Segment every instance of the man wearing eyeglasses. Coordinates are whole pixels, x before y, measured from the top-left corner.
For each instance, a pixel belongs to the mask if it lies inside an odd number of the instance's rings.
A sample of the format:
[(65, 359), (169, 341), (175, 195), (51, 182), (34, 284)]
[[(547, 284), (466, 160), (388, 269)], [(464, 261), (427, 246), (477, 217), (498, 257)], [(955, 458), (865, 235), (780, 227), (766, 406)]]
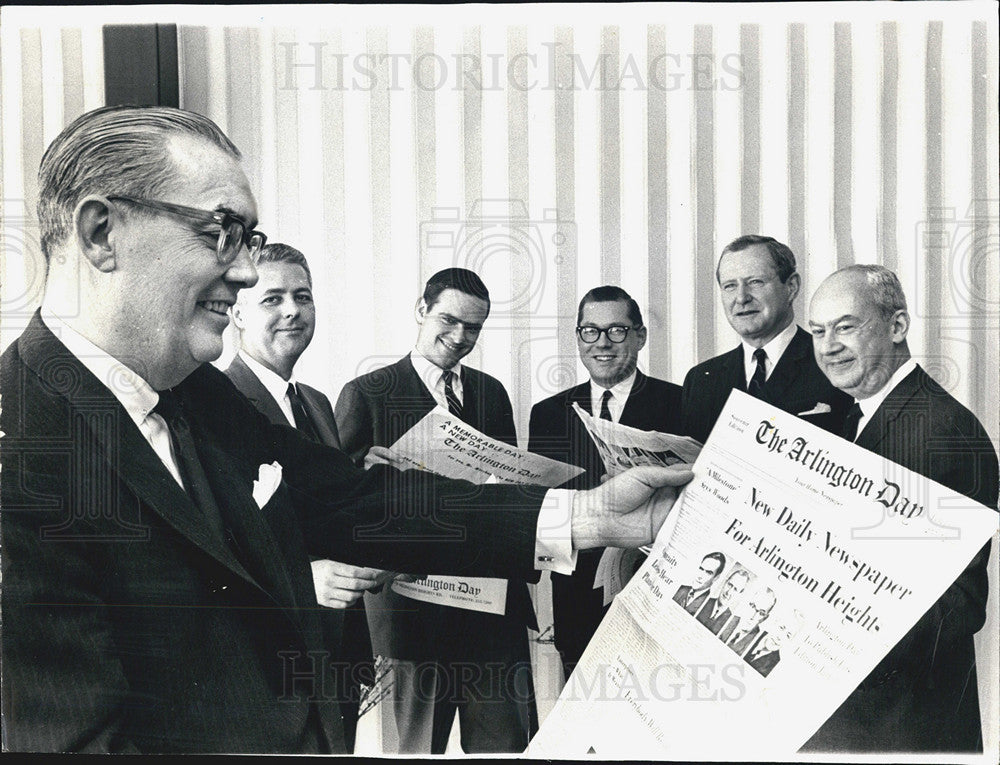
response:
[(819, 369), (813, 356), (810, 334), (795, 323), (793, 306), (801, 285), (794, 254), (787, 246), (771, 237), (745, 234), (723, 248), (717, 267), (717, 281), (726, 318), (741, 340), (741, 344), (731, 351), (699, 363), (687, 372), (683, 387), (683, 432), (704, 444), (733, 389), (745, 392), (832, 432), (838, 433), (851, 400), (831, 385)]
[[(43, 155), (38, 182), (41, 242), (48, 269), (43, 306), (0, 359), (3, 571), (3, 744), (5, 751), (240, 752), (345, 752), (339, 697), (328, 689), (331, 655), (318, 618), (308, 554), (384, 569), (527, 578), (546, 565), (573, 567), (574, 548), (648, 541), (660, 527), (686, 470), (639, 468), (592, 492), (553, 492), (531, 487), (482, 486), (470, 501), (470, 484), (377, 466), (363, 473), (340, 451), (307, 439), (293, 427), (270, 423), (214, 366), (237, 292), (257, 283), (255, 262), (265, 238), (256, 231), (257, 208), (235, 146), (208, 118), (167, 107), (109, 107), (85, 113), (59, 134)], [(407, 508), (383, 534), (370, 534), (401, 504)], [(569, 522), (555, 535), (550, 505)], [(462, 532), (442, 539), (442, 521)], [(646, 502), (659, 485), (663, 503)]]
[(761, 623), (769, 616), (776, 602), (776, 596), (770, 588), (760, 587), (747, 594), (733, 609), (733, 616), (718, 634), (718, 638), (741, 657), (757, 642), (761, 635)]
[[(467, 753), (522, 752), (538, 727), (532, 687), (527, 628), (538, 629), (526, 583), (508, 582), (506, 612), (501, 615), (414, 601), (387, 588), (382, 592), (365, 596), (374, 654), (388, 659), (393, 692), (382, 701), (383, 752), (396, 754), (444, 754), (457, 709), (463, 750)], [(394, 363), (349, 381), (342, 390), (335, 409), (345, 451), (361, 465), (372, 446), (390, 446), (438, 405), (485, 435), (516, 447), (517, 441), (510, 397), (498, 379), (461, 363), (475, 347), (490, 310), (489, 291), (478, 275), (465, 268), (447, 268), (430, 276), (414, 309), (418, 330), (413, 351)]]
[[(581, 299), (578, 309), (576, 334), (579, 356), (589, 375), (588, 381), (560, 392), (534, 405), (529, 416), (529, 451), (584, 468), (585, 472), (565, 485), (571, 488), (588, 488), (598, 485), (605, 472), (601, 455), (573, 408), (574, 402), (591, 415), (640, 429), (676, 433), (681, 426), (680, 386), (648, 376), (637, 369), (638, 354), (645, 344), (647, 333), (638, 304), (626, 291), (617, 286), (606, 285), (591, 289)], [(605, 611), (602, 590), (593, 586), (602, 549), (580, 554), (576, 568), (571, 576), (553, 573), (552, 584), (555, 643), (560, 652), (567, 680), (599, 625)]]

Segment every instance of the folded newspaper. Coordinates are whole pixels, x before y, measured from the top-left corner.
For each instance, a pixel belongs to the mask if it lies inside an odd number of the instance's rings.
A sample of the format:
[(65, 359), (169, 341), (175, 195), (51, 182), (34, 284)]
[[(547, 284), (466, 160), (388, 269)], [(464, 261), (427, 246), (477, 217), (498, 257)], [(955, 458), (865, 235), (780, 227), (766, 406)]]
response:
[[(701, 451), (701, 444), (690, 437), (638, 429), (595, 417), (585, 412), (577, 403), (573, 407), (599, 451), (607, 476), (614, 476), (631, 467), (650, 465), (666, 466), (682, 463), (693, 464)], [(593, 589), (603, 588), (603, 604), (608, 605), (627, 583), (651, 548), (630, 549), (607, 547), (602, 555), (595, 573)]]
[[(476, 430), (441, 407), (436, 407), (389, 447), (402, 469), (409, 467), (479, 484), (495, 482), (553, 487), (560, 486), (582, 472), (581, 468), (531, 453), (491, 438)], [(441, 576), (433, 575), (410, 582), (395, 581), (391, 586), (395, 592), (416, 600), (489, 613), (504, 614), (506, 606), (507, 580), (494, 578)]]
[(744, 393), (733, 392), (693, 468), (694, 478), (682, 491), (644, 564), (617, 597), (527, 752), (530, 756), (668, 759), (794, 759), (800, 748), (954, 581), (997, 529), (997, 512)]

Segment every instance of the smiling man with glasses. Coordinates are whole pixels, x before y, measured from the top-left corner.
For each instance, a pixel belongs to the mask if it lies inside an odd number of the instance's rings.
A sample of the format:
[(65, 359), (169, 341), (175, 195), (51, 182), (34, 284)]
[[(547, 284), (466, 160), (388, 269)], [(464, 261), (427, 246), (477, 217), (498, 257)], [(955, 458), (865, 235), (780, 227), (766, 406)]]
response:
[[(638, 356), (648, 337), (638, 303), (619, 286), (606, 285), (592, 289), (583, 296), (578, 308), (576, 334), (579, 356), (589, 375), (586, 382), (562, 391), (534, 405), (530, 416), (528, 449), (533, 452), (584, 468), (585, 472), (566, 485), (573, 488), (588, 488), (598, 485), (605, 471), (600, 454), (572, 407), (576, 402), (588, 413), (631, 427), (674, 433), (681, 427), (680, 386), (648, 376), (637, 369)], [(602, 550), (582, 553), (572, 577), (553, 573), (552, 579), (555, 643), (561, 654), (567, 679), (596, 630), (605, 611), (602, 590), (592, 588)]]

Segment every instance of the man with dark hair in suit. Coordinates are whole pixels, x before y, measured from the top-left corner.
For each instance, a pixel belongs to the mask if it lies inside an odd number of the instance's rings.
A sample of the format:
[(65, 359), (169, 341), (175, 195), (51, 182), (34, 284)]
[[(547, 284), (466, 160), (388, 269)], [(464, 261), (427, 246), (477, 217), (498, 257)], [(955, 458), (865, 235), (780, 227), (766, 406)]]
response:
[(816, 365), (808, 332), (795, 324), (793, 305), (801, 284), (793, 253), (787, 246), (770, 237), (745, 234), (724, 247), (717, 266), (717, 281), (727, 320), (743, 341), (736, 349), (698, 364), (689, 371), (684, 379), (682, 409), (685, 433), (702, 442), (707, 439), (732, 390), (746, 392), (832, 432), (838, 432), (851, 400), (831, 385)]
[[(311, 274), (307, 260), (300, 251), (286, 244), (268, 243), (262, 247), (257, 261), (258, 284), (240, 290), (231, 315), (239, 336), (239, 351), (225, 372), (236, 387), (273, 423), (294, 426), (313, 441), (339, 448), (340, 443), (332, 407), (326, 395), (294, 378), (294, 366), (313, 338), (316, 320)], [(376, 588), (380, 571), (325, 559), (310, 561), (318, 604), (333, 609), (322, 616), (330, 636), (343, 636), (342, 645), (336, 647), (344, 665), (338, 667), (338, 688), (343, 688), (345, 736), (348, 748), (353, 750), (361, 695), (361, 679), (372, 685), (370, 638), (361, 597), (366, 590)]]
[[(854, 265), (836, 271), (821, 284), (812, 298), (809, 318), (817, 363), (833, 384), (855, 399), (841, 435), (874, 453), (995, 510), (998, 498), (998, 463), (995, 448), (977, 418), (946, 391), (911, 358), (907, 340), (910, 321), (905, 297), (896, 274), (879, 265)], [(988, 592), (988, 543), (957, 579), (806, 744), (806, 750), (982, 752), (982, 738), (973, 636), (985, 623)], [(914, 544), (912, 555), (922, 558), (922, 545)]]
[(691, 583), (680, 586), (674, 596), (673, 600), (685, 608), (689, 614), (695, 615), (707, 601), (712, 585), (726, 565), (726, 558), (722, 552), (713, 552), (704, 556), (693, 576)]
[(744, 568), (736, 568), (728, 576), (722, 586), (720, 594), (714, 598), (708, 598), (701, 609), (697, 612), (696, 618), (712, 632), (718, 634), (732, 614), (731, 610), (746, 588), (750, 577), (749, 573)]
[[(560, 392), (534, 405), (530, 413), (528, 449), (535, 453), (584, 468), (584, 472), (565, 485), (571, 488), (588, 488), (598, 485), (605, 471), (600, 453), (573, 408), (575, 402), (587, 413), (627, 426), (676, 434), (681, 427), (680, 386), (647, 376), (637, 369), (638, 353), (645, 345), (647, 333), (639, 306), (627, 292), (618, 286), (605, 285), (591, 289), (581, 299), (578, 310), (576, 335), (579, 355), (589, 374), (589, 381)], [(555, 645), (560, 652), (567, 680), (605, 614), (602, 589), (594, 589), (594, 581), (602, 550), (593, 550), (579, 556), (577, 566), (571, 576), (552, 573), (552, 589)]]
[[(502, 615), (421, 602), (399, 594), (386, 587), (382, 593), (365, 595), (374, 653), (389, 660), (393, 693), (382, 702), (383, 746), (386, 752), (411, 754), (444, 753), (457, 708), (464, 752), (522, 752), (537, 729), (526, 628), (538, 629), (525, 582), (508, 582), (506, 612)], [(518, 446), (510, 398), (499, 380), (460, 363), (474, 348), (490, 308), (489, 292), (477, 274), (464, 268), (447, 268), (430, 277), (414, 309), (419, 332), (412, 352), (393, 364), (347, 382), (335, 406), (344, 450), (360, 464), (372, 446), (389, 447), (437, 405), (489, 437)]]
[(339, 698), (327, 683), (331, 658), (318, 617), (308, 555), (384, 569), (527, 578), (540, 568), (573, 566), (573, 550), (605, 545), (641, 545), (653, 540), (688, 470), (636, 468), (587, 493), (471, 484), (379, 465), (362, 472), (341, 452), (267, 419), (210, 363), (219, 357), (236, 293), (257, 283), (255, 261), (266, 239), (256, 228), (257, 208), (235, 146), (208, 118), (176, 108), (117, 106), (88, 111), (60, 133), (42, 156), (37, 211), (48, 270), (42, 307), (0, 359), (3, 571), (2, 673), (3, 743), (5, 751), (225, 752), (345, 752)]
[(776, 597), (772, 589), (761, 586), (753, 587), (733, 609), (733, 615), (719, 633), (718, 638), (739, 655), (743, 656), (747, 651), (761, 636), (761, 623), (768, 618), (776, 602)]

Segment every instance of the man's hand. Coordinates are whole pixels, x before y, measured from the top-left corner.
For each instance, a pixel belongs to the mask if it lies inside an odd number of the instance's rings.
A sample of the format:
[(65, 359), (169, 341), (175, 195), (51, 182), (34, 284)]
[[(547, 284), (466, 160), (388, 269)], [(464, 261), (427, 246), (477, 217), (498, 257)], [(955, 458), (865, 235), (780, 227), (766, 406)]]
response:
[(605, 546), (633, 548), (652, 543), (677, 498), (677, 488), (689, 482), (694, 477), (688, 466), (667, 467), (644, 466), (630, 469), (612, 478), (600, 486), (590, 490), (577, 492), (573, 497), (572, 540), (573, 548), (578, 550)]
[(356, 601), (367, 591), (376, 592), (380, 591), (383, 585), (396, 577), (396, 573), (372, 568), (360, 567), (329, 560), (318, 560), (311, 563), (317, 602), (321, 605), (333, 608), (346, 608)]

